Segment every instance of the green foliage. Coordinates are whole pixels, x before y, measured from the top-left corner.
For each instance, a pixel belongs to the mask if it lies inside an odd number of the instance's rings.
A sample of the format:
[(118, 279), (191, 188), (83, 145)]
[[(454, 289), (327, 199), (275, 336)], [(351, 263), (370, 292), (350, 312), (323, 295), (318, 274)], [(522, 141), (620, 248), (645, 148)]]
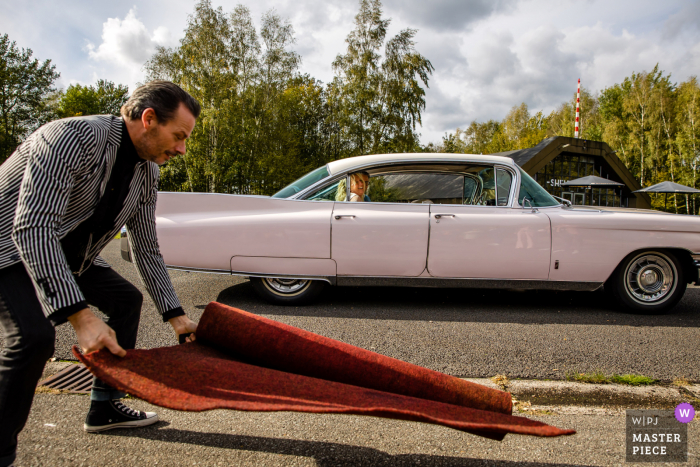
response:
[[(664, 75), (657, 65), (649, 72), (633, 73), (622, 82), (606, 88), (597, 95), (582, 87), (580, 99), (580, 138), (607, 142), (643, 187), (669, 180), (699, 189), (698, 171), (700, 163), (700, 87), (695, 76), (678, 85), (672, 83), (669, 75)], [(454, 134), (446, 134), (441, 144), (431, 144), (424, 147), (424, 151), (487, 154), (531, 147), (550, 136), (574, 136), (574, 126), (576, 95), (546, 116), (541, 112), (532, 115), (524, 103), (513, 107), (503, 121), (473, 122), (464, 130), (457, 128)], [(652, 194), (652, 208), (680, 213), (698, 213), (695, 196), (691, 199), (674, 195), (668, 196), (668, 205), (664, 196)]]
[(161, 78), (174, 81), (200, 101), (202, 113), (188, 142), (187, 153), (161, 168), (161, 189), (251, 194), (272, 194), (304, 174), (332, 160), (368, 152), (389, 152), (421, 150), (415, 130), (425, 106), (422, 84), (426, 84), (433, 65), (414, 50), (414, 30), (404, 30), (386, 43), (383, 62), (380, 55), (389, 21), (382, 19), (380, 0), (361, 1), (355, 29), (348, 37), (348, 51), (333, 62), (339, 76), (326, 85), (298, 71), (301, 59), (291, 48), (295, 42), (293, 26), (273, 12), (264, 13), (258, 31), (247, 8), (239, 5), (230, 14), (213, 7), (210, 0), (201, 0), (195, 5), (180, 46), (174, 49), (159, 48), (145, 67), (149, 79)]
[(537, 144), (543, 139), (547, 137), (550, 120), (541, 112), (531, 115), (526, 104), (522, 103), (521, 105), (513, 107), (502, 122), (491, 120), (483, 123), (472, 122), (466, 130), (457, 129), (454, 135), (450, 134), (443, 138), (443, 144), (437, 148), (439, 152), (467, 153), (476, 154), (487, 154), (531, 147)]
[(202, 107), (202, 113), (188, 143), (188, 153), (162, 168), (161, 189), (233, 193), (271, 194), (307, 171), (327, 161), (320, 156), (318, 133), (324, 110), (321, 85), (311, 78), (296, 75), (300, 57), (288, 48), (294, 41), (292, 26), (271, 11), (263, 16), (260, 34), (256, 30), (247, 7), (239, 6), (227, 16), (221, 8), (214, 9), (209, 0), (201, 0), (195, 7), (180, 45), (177, 49), (159, 49), (146, 66), (149, 78), (165, 78), (176, 82), (198, 99)]
[(32, 49), (18, 49), (14, 41), (10, 41), (8, 35), (0, 36), (0, 163), (7, 159), (22, 140), (34, 130), (54, 117), (52, 104), (55, 100), (53, 83), (61, 75), (55, 71), (55, 67), (50, 60), (46, 60), (41, 64), (38, 59), (32, 59)]
[(382, 60), (381, 50), (386, 38), (386, 30), (391, 20), (382, 18), (381, 2), (377, 0), (360, 0), (360, 11), (355, 18), (355, 28), (346, 39), (348, 46), (346, 53), (337, 56), (333, 64), (337, 76), (333, 84), (334, 98), (338, 102), (339, 112), (334, 115), (344, 141), (346, 156), (376, 153), (413, 152), (419, 147), (416, 125), (421, 123), (421, 114), (425, 107), (425, 91), (422, 86), (426, 86), (434, 68), (430, 62), (415, 50), (414, 37), (417, 31), (412, 29), (405, 29), (387, 42)]
[(109, 114), (118, 116), (122, 105), (129, 99), (127, 85), (115, 85), (112, 81), (98, 80), (95, 86), (83, 86), (79, 84), (70, 85), (65, 92), (59, 91), (58, 98), (56, 113), (59, 118), (64, 118), (85, 115), (104, 115)]
[[(369, 153), (434, 152), (486, 154), (528, 148), (553, 135), (574, 136), (575, 95), (547, 115), (540, 111), (532, 113), (526, 104), (515, 105), (501, 121), (474, 122), (443, 137), (440, 143), (420, 145), (417, 129), (425, 109), (425, 88), (434, 69), (430, 61), (415, 50), (414, 29), (406, 29), (387, 39), (390, 18), (383, 18), (381, 0), (360, 0), (353, 30), (346, 36), (347, 49), (332, 62), (336, 75), (329, 84), (299, 73), (301, 58), (292, 48), (295, 42), (293, 26), (273, 11), (264, 14), (257, 27), (247, 7), (238, 4), (230, 13), (213, 7), (211, 0), (199, 0), (189, 18), (181, 44), (174, 48), (159, 47), (144, 68), (148, 79), (168, 79), (180, 85), (202, 103), (202, 113), (187, 144), (187, 153), (161, 168), (161, 190), (257, 194), (272, 194), (305, 173), (332, 160)], [(580, 138), (606, 141), (643, 187), (667, 180), (699, 188), (698, 171), (700, 163), (700, 87), (695, 76), (677, 85), (656, 66), (649, 72), (635, 72), (621, 82), (594, 93), (582, 87), (580, 101)], [(72, 85), (64, 92), (51, 87), (59, 75), (49, 59), (40, 64), (29, 49), (20, 49), (5, 35), (0, 37), (0, 163), (6, 159), (20, 142), (37, 127), (54, 118), (94, 114), (117, 114), (128, 97), (127, 87), (102, 80), (91, 86)], [(698, 213), (697, 201), (672, 195), (666, 210), (679, 213)], [(373, 198), (388, 200), (396, 195), (378, 185), (372, 188)], [(665, 197), (652, 194), (652, 207), (664, 210)]]

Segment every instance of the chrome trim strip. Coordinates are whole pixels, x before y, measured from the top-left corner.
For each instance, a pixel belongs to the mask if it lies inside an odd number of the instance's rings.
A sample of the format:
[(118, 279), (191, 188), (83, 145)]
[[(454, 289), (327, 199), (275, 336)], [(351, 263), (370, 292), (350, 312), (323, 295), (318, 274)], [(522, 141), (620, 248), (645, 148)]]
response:
[(596, 291), (604, 284), (600, 282), (579, 282), (536, 280), (520, 280), (441, 278), (434, 277), (364, 276), (324, 276), (262, 273), (243, 271), (235, 271), (186, 267), (166, 265), (168, 269), (191, 272), (207, 273), (250, 277), (273, 278), (277, 277), (310, 280), (321, 280), (335, 286), (382, 286), (449, 288), (519, 289), (542, 290)]
[(288, 278), (308, 280), (322, 280), (334, 286), (382, 286), (448, 288), (518, 289), (541, 290), (595, 291), (602, 286), (603, 282), (581, 282), (534, 280), (520, 280), (441, 278), (434, 277), (364, 276), (324, 276), (262, 273), (254, 272), (182, 267), (181, 266), (165, 265), (169, 269), (190, 272), (194, 272), (268, 278)]
[(231, 271), (229, 270), (212, 269), (198, 268), (189, 267), (172, 265), (166, 265), (167, 269), (175, 270), (187, 272), (196, 272), (205, 273), (220, 274), (231, 275)]
[(304, 275), (282, 274), (257, 273), (253, 272), (232, 271), (229, 273), (233, 275), (252, 277), (269, 278), (286, 278), (308, 280), (321, 280), (327, 282), (331, 285), (336, 285), (336, 276), (324, 276)]
[(288, 278), (310, 280), (322, 280), (327, 282), (332, 285), (336, 285), (336, 280), (335, 276), (323, 276), (305, 275), (305, 276), (285, 274), (275, 274), (240, 271), (214, 269), (196, 268), (170, 265), (166, 265), (167, 269), (189, 272), (207, 273), (225, 275), (233, 275), (251, 277)]
[(547, 290), (593, 291), (598, 289), (604, 284), (600, 282), (581, 282), (534, 280), (475, 279), (416, 277), (387, 277), (343, 276), (337, 276), (337, 286), (383, 286), (452, 288), (518, 289)]

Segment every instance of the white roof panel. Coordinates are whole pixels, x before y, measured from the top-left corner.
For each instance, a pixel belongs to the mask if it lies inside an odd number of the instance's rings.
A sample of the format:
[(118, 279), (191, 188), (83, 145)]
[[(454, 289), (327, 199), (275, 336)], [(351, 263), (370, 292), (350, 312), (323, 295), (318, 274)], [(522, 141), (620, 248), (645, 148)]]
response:
[(351, 170), (355, 168), (360, 169), (364, 167), (380, 164), (384, 162), (468, 162), (483, 163), (498, 163), (509, 166), (514, 167), (515, 163), (511, 158), (499, 156), (463, 154), (410, 153), (404, 153), (402, 154), (388, 154), (357, 156), (333, 161), (327, 164), (330, 174), (333, 175)]

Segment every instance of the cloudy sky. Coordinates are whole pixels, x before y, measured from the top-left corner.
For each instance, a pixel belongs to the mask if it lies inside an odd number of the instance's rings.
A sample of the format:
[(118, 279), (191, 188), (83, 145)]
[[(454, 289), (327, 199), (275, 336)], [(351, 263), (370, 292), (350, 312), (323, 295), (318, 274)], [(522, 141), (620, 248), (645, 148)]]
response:
[[(389, 37), (406, 28), (418, 29), (416, 48), (434, 64), (421, 131), (423, 142), (439, 141), (441, 136), (475, 120), (502, 119), (512, 106), (526, 101), (531, 110), (551, 111), (575, 92), (578, 77), (584, 86), (595, 92), (620, 81), (635, 71), (651, 70), (656, 63), (678, 83), (700, 73), (700, 3), (696, 0), (577, 0), (384, 0), (385, 17), (391, 18)], [(38, 59), (51, 59), (62, 76), (57, 84), (63, 88), (72, 83), (91, 84), (100, 78), (131, 86), (143, 79), (142, 67), (157, 45), (177, 46), (195, 1), (174, 0), (158, 1), (33, 0), (4, 2), (0, 25), (0, 34), (7, 33), (20, 47), (31, 48)], [(333, 76), (331, 64), (336, 55), (345, 51), (344, 39), (352, 28), (358, 4), (348, 0), (212, 0), (213, 5), (230, 12), (239, 2), (249, 7), (258, 25), (261, 15), (272, 8), (290, 20), (296, 32), (295, 50), (303, 56), (301, 71), (327, 83)]]

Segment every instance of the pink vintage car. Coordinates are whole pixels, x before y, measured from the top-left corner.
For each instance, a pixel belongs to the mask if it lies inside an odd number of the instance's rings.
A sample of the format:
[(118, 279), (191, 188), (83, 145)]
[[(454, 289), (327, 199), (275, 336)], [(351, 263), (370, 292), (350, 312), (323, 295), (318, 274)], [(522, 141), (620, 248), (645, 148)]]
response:
[[(673, 307), (683, 296), (687, 283), (697, 282), (700, 256), (700, 218), (634, 209), (577, 207), (559, 203), (508, 157), (444, 154), (393, 154), (364, 156), (338, 160), (314, 170), (271, 197), (199, 193), (160, 193), (156, 210), (159, 244), (166, 264), (173, 269), (249, 276), (256, 290), (265, 300), (282, 304), (297, 304), (314, 298), (326, 284), (338, 286), (390, 286), (542, 289), (594, 291), (604, 285), (624, 307), (642, 313), (658, 313)], [(128, 243), (123, 243), (124, 256), (130, 256)]]

